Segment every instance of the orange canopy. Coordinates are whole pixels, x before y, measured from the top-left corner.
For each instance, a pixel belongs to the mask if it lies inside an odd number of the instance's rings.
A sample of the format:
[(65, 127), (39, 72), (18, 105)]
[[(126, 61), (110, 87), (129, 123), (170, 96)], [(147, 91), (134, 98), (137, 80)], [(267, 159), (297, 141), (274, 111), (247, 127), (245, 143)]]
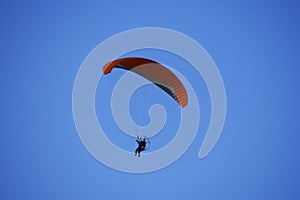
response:
[(130, 57), (124, 58), (114, 60), (106, 64), (103, 68), (103, 74), (107, 74), (111, 72), (113, 68), (120, 68), (132, 71), (147, 79), (152, 82), (163, 90), (171, 96), (182, 108), (186, 106), (188, 102), (188, 98), (187, 93), (185, 88), (181, 82), (173, 72), (168, 69), (168, 68), (157, 62), (149, 59), (136, 57)]

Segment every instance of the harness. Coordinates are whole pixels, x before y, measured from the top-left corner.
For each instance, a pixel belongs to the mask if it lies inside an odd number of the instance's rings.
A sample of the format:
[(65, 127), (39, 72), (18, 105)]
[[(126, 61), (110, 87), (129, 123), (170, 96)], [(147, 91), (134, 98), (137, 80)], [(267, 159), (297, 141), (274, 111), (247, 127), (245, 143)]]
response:
[(142, 150), (145, 151), (149, 150), (151, 147), (151, 143), (149, 138), (145, 136), (141, 137), (142, 141), (141, 139), (142, 142), (145, 138), (145, 145), (146, 146), (142, 145), (139, 144), (139, 148), (140, 146)]

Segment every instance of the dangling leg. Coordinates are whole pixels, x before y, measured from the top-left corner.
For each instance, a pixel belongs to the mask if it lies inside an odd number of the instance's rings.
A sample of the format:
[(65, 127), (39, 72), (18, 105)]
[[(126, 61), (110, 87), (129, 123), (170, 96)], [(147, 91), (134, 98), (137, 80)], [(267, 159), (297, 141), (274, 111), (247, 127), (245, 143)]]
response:
[(141, 152), (140, 148), (137, 148), (137, 151), (136, 149), (138, 157), (140, 157), (140, 150)]

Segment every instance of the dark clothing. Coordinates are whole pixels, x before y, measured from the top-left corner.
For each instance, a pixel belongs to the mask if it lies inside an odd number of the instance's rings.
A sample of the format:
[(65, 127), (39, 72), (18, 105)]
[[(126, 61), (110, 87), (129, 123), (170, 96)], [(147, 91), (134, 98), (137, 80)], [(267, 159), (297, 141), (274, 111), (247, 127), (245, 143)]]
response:
[(143, 140), (136, 140), (136, 141), (138, 144), (138, 146), (136, 150), (135, 151), (135, 156), (137, 153), (139, 157), (140, 156), (140, 152), (145, 150), (146, 146), (146, 142), (145, 139)]

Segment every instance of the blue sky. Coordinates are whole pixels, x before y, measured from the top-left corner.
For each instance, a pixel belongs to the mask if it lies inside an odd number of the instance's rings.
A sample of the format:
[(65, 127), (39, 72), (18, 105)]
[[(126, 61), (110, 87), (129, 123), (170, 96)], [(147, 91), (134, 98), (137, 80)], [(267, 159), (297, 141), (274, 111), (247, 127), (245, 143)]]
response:
[[(299, 121), (300, 101), (299, 85), (300, 63), (299, 55), (300, 49), (300, 24), (299, 3), (295, 1), (180, 1), (89, 1), (85, 2), (63, 1), (58, 2), (20, 1), (0, 1), (0, 15), (1, 29), (0, 34), (1, 54), (0, 67), (1, 97), (1, 134), (0, 199), (135, 199), (141, 195), (148, 199), (300, 199)], [(179, 31), (193, 38), (203, 46), (215, 61), (223, 78), (227, 94), (227, 117), (221, 138), (209, 156), (202, 160), (197, 157), (209, 119), (208, 94), (203, 83), (199, 84), (199, 91), (203, 91), (201, 105), (203, 124), (193, 144), (181, 158), (167, 168), (153, 173), (136, 175), (119, 172), (105, 166), (92, 157), (81, 143), (74, 125), (72, 113), (72, 91), (76, 73), (85, 57), (99, 43), (114, 34), (133, 28), (151, 26), (168, 28)], [(152, 55), (171, 63), (173, 56), (157, 52), (132, 52), (136, 55)], [(171, 136), (158, 135), (155, 141), (167, 142)]]

